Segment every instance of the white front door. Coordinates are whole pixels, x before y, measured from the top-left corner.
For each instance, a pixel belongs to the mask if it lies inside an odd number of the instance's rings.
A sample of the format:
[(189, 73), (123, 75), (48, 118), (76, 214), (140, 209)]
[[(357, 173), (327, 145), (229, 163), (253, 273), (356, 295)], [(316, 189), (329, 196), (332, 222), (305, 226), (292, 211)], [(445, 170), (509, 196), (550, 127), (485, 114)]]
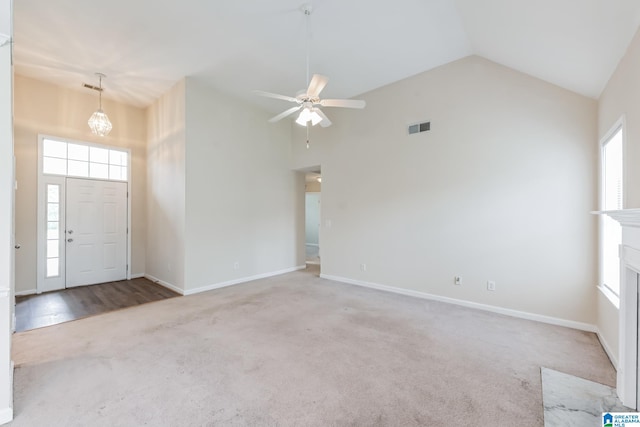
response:
[(66, 178), (66, 231), (65, 235), (66, 255), (66, 287), (70, 287), (101, 283), (127, 279), (127, 183), (121, 182)]

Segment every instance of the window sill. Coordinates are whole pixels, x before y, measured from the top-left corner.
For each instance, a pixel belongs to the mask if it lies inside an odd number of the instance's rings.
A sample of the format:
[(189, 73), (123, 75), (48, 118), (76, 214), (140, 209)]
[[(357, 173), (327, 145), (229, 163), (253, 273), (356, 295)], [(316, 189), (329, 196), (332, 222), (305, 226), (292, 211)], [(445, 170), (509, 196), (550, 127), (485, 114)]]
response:
[(619, 296), (615, 294), (610, 290), (607, 288), (603, 286), (598, 286), (599, 291), (614, 305), (616, 309), (619, 309), (620, 301)]

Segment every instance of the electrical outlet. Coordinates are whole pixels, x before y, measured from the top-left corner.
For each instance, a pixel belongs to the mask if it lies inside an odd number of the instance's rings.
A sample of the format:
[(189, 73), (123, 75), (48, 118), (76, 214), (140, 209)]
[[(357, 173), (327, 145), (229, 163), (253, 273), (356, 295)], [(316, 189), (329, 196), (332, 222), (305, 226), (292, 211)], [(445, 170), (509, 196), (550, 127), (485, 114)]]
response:
[(363, 270), (363, 272), (367, 270), (367, 265), (365, 263), (361, 263), (363, 264), (360, 264), (360, 268), (362, 272)]
[(495, 291), (496, 289), (496, 283), (493, 281), (487, 281), (487, 290), (490, 291)]
[(240, 268), (240, 264), (239, 261), (236, 261), (233, 266), (234, 269), (237, 270)]
[(455, 276), (454, 279), (454, 284), (457, 285), (461, 285), (462, 281), (460, 276)]

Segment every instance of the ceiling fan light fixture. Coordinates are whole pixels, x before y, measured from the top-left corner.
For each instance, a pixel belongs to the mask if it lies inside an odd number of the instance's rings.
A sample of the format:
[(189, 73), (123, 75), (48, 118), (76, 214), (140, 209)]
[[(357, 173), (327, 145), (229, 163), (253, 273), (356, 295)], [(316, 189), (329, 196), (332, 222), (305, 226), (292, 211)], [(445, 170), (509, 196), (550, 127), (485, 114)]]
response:
[(313, 127), (319, 124), (322, 127), (329, 127), (332, 123), (324, 113), (321, 107), (364, 108), (366, 104), (363, 100), (340, 99), (321, 99), (320, 94), (326, 85), (328, 80), (324, 75), (314, 74), (310, 80), (310, 32), (309, 19), (312, 12), (311, 3), (302, 5), (301, 10), (305, 16), (307, 31), (307, 35), (306, 39), (307, 45), (306, 71), (307, 71), (306, 82), (308, 82), (307, 88), (294, 97), (263, 91), (254, 91), (257, 95), (286, 101), (296, 103), (297, 105), (275, 116), (268, 120), (270, 123), (274, 123), (286, 117), (292, 116), (297, 113), (298, 115), (295, 121), (299, 125), (307, 127), (307, 147), (309, 144), (309, 121)]
[(301, 126), (306, 126), (309, 120), (308, 116), (309, 116), (307, 109), (303, 109), (296, 120), (294, 121)]
[(297, 119), (296, 118), (296, 123), (302, 126), (306, 126), (310, 120), (313, 127), (314, 126), (322, 121), (322, 118), (313, 108), (305, 107), (300, 113)]
[(313, 109), (310, 114), (310, 119), (312, 123), (312, 126), (314, 126), (321, 122), (323, 120), (321, 116)]
[(311, 115), (310, 110), (308, 107), (304, 107), (301, 111), (296, 120), (296, 123), (302, 126), (306, 126), (309, 121), (311, 120)]
[(95, 73), (99, 78), (99, 88), (91, 87), (90, 88), (99, 91), (99, 108), (91, 116), (88, 121), (88, 124), (93, 134), (100, 136), (107, 136), (112, 129), (112, 125), (108, 117), (102, 109), (101, 97), (103, 89), (101, 83), (103, 77), (107, 77), (101, 73)]

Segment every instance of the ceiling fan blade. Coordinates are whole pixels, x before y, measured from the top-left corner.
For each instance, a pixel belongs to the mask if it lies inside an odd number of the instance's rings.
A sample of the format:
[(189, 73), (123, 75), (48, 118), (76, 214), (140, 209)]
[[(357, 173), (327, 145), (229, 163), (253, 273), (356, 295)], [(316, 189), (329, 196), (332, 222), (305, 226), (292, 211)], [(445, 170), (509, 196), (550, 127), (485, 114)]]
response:
[(295, 106), (279, 114), (268, 120), (268, 122), (273, 123), (278, 121), (294, 113), (302, 108), (302, 106)]
[(307, 96), (310, 98), (317, 98), (321, 92), (328, 82), (328, 78), (322, 75), (314, 74), (307, 90)]
[(260, 96), (266, 97), (283, 100), (291, 102), (299, 102), (296, 98), (284, 95), (277, 94), (263, 91), (259, 90), (254, 90), (253, 93)]
[(322, 119), (323, 120), (319, 123), (321, 127), (327, 127), (331, 126), (332, 123), (328, 118), (323, 112), (323, 111), (318, 108), (316, 108), (315, 111)]
[(326, 107), (336, 107), (363, 109), (366, 105), (366, 101), (362, 100), (340, 99), (325, 99), (320, 101), (320, 105)]

